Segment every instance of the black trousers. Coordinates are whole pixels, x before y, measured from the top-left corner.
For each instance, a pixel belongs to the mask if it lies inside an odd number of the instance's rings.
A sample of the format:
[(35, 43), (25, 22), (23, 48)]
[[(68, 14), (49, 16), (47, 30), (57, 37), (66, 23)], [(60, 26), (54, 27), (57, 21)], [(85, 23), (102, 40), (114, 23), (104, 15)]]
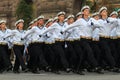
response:
[(116, 47), (115, 47), (117, 51), (117, 53), (114, 57), (116, 62), (116, 66), (120, 68), (120, 38), (116, 39), (114, 42)]
[(33, 49), (32, 51), (31, 44), (29, 44), (28, 48), (27, 46), (28, 53), (28, 57), (27, 68), (29, 68), (31, 71), (31, 62), (33, 62), (29, 60), (32, 60), (30, 58), (30, 54), (31, 56)]
[(73, 46), (74, 44), (73, 40), (72, 42), (70, 41), (66, 41), (65, 44), (66, 45), (65, 50), (66, 57), (69, 64), (69, 68), (70, 67), (74, 69), (76, 68), (76, 65), (78, 65), (77, 62), (78, 64), (77, 55)]
[(52, 49), (54, 52), (55, 58), (54, 62), (55, 60), (54, 65), (54, 69), (59, 69), (60, 67), (59, 68), (61, 62), (63, 68), (65, 69), (69, 67), (69, 64), (65, 55), (64, 49), (63, 48), (64, 42), (55, 42), (55, 45), (54, 43)]
[(78, 70), (82, 68), (83, 67), (82, 64), (83, 58), (83, 54), (84, 54), (82, 49), (80, 45), (80, 41), (79, 40), (75, 40), (72, 45), (74, 49), (76, 56), (77, 61), (75, 62), (76, 68), (76, 70)]
[(110, 47), (111, 52), (116, 64), (116, 68), (118, 66), (119, 54), (118, 56), (117, 47), (117, 39), (110, 39), (109, 45)]
[(97, 60), (98, 64), (98, 65), (102, 67), (103, 66), (102, 63), (103, 62), (102, 57), (101, 50), (99, 44), (100, 44), (99, 41), (92, 41), (91, 43), (91, 47), (93, 51), (95, 59)]
[(2, 59), (2, 55), (0, 53), (0, 72), (4, 67), (3, 60)]
[(10, 58), (8, 52), (8, 45), (0, 45), (0, 55), (1, 59), (0, 60), (2, 63), (0, 63), (1, 65), (0, 64), (1, 69), (4, 69), (12, 65), (11, 64)]
[(44, 55), (47, 62), (49, 66), (53, 68), (54, 64), (55, 55), (53, 54), (55, 54), (53, 50), (52, 51), (53, 45), (54, 44), (44, 44)]
[(113, 56), (111, 52), (109, 44), (110, 40), (111, 39), (101, 38), (100, 39), (100, 48), (102, 52), (101, 51), (102, 57), (102, 58), (108, 65), (109, 66), (112, 68), (113, 67), (115, 67), (115, 63), (116, 64)]
[(20, 65), (21, 66), (23, 71), (26, 67), (23, 55), (24, 49), (24, 45), (14, 45), (13, 49), (14, 51), (14, 53), (16, 57), (14, 66), (14, 70), (19, 70)]
[(30, 49), (32, 49), (32, 51), (30, 51), (30, 63), (29, 61), (30, 65), (32, 71), (37, 70), (37, 68), (45, 67), (49, 66), (48, 65), (45, 59), (43, 53), (44, 55), (43, 51), (42, 46), (43, 48), (43, 43), (33, 43), (30, 45)]
[(99, 66), (97, 61), (94, 56), (93, 51), (90, 45), (91, 41), (92, 40), (84, 39), (82, 38), (80, 41), (80, 45), (83, 50), (84, 54), (83, 57), (84, 55), (83, 60), (86, 61), (87, 61), (92, 68), (95, 68)]

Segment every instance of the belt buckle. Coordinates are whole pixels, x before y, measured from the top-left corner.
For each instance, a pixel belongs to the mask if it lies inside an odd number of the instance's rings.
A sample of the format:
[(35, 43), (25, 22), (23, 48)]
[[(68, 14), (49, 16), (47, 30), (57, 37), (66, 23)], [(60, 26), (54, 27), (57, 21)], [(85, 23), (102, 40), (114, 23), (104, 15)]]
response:
[(2, 42), (0, 42), (1, 45), (6, 45), (6, 43)]

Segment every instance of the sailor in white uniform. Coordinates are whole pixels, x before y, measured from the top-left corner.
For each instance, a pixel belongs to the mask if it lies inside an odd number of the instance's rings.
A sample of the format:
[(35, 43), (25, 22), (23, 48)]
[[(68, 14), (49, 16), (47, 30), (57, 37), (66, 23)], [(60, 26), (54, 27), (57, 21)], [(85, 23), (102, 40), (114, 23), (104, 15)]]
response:
[(22, 37), (25, 33), (25, 31), (23, 29), (24, 24), (24, 20), (23, 19), (19, 19), (18, 22), (17, 20), (15, 24), (16, 28), (16, 29), (12, 31), (13, 36), (12, 34), (12, 40), (11, 41), (13, 44), (13, 50), (16, 57), (15, 58), (15, 62), (13, 70), (14, 73), (20, 73), (19, 69), (20, 70), (19, 66), (20, 67), (21, 66), (23, 71), (26, 72), (29, 70), (27, 68), (24, 61), (24, 57), (25, 57), (23, 53), (24, 53), (24, 49), (25, 45), (24, 47), (24, 41), (21, 39)]
[(31, 28), (31, 29), (27, 31), (25, 35), (24, 34), (23, 39), (25, 39), (30, 35), (32, 34), (31, 38), (31, 42), (30, 46), (31, 44), (32, 53), (30, 53), (30, 57), (31, 67), (31, 71), (34, 73), (39, 73), (38, 68), (44, 67), (46, 70), (48, 67), (48, 65), (45, 59), (44, 58), (44, 57), (43, 53), (44, 54), (43, 52), (44, 38), (43, 36), (39, 36), (39, 35), (44, 29), (44, 15), (43, 17), (42, 15), (38, 17), (37, 20), (37, 25), (36, 26)]
[[(31, 55), (33, 50), (32, 50), (31, 46), (32, 38), (30, 38), (34, 35), (32, 34), (30, 34), (30, 35), (26, 37), (25, 42), (25, 47), (24, 52), (28, 53), (27, 54), (27, 68), (31, 69), (31, 63), (32, 65), (31, 61), (32, 63), (30, 56)], [(34, 19), (34, 20), (30, 22), (30, 26), (28, 27), (27, 32), (34, 27), (37, 26), (37, 18)]]
[[(56, 57), (56, 54), (53, 49), (55, 47), (53, 46), (55, 44), (55, 39), (54, 36), (55, 34), (54, 34), (54, 29), (53, 30), (51, 26), (54, 22), (53, 22), (53, 19), (51, 18), (45, 23), (45, 30), (43, 32), (42, 35), (44, 37), (44, 42), (45, 44), (44, 44), (44, 55), (45, 55), (45, 59), (46, 59), (46, 61), (48, 62), (48, 64), (51, 67), (52, 70), (51, 71), (54, 72), (58, 74), (59, 72), (56, 71), (56, 65), (55, 64), (58, 64), (56, 63), (56, 59), (57, 57)], [(51, 29), (50, 28), (51, 28)], [(49, 71), (50, 71), (50, 70)]]
[(120, 63), (119, 65), (120, 60), (119, 62), (120, 55), (119, 52), (120, 54), (119, 50), (120, 48), (119, 43), (120, 45), (119, 40), (119, 36), (116, 35), (119, 34), (119, 22), (118, 13), (115, 11), (113, 11), (110, 15), (111, 18), (113, 18), (117, 19), (117, 23), (111, 26), (118, 26), (116, 27), (115, 27), (111, 30), (110, 37), (111, 38), (110, 43), (110, 47), (114, 58), (116, 62), (116, 67), (120, 68), (119, 67)]
[(12, 68), (12, 65), (10, 59), (10, 55), (8, 50), (9, 46), (8, 46), (10, 38), (8, 37), (11, 32), (11, 30), (9, 29), (7, 29), (6, 24), (6, 20), (0, 20), (0, 28), (1, 26), (0, 33), (0, 63), (1, 61), (0, 66), (0, 73), (1, 73), (8, 70)]
[[(64, 45), (68, 46), (64, 49), (67, 49), (67, 54), (66, 52), (68, 60), (70, 64), (70, 65), (72, 68), (75, 74), (76, 73), (82, 75), (84, 75), (84, 73), (83, 73), (81, 68), (79, 67), (83, 67), (81, 65), (82, 59), (83, 55), (82, 57), (83, 53), (82, 50), (79, 44), (80, 37), (79, 32), (79, 30), (76, 26), (75, 28), (69, 29), (66, 31), (65, 31), (64, 35), (65, 33), (65, 38), (66, 44)], [(72, 24), (74, 21), (74, 17), (75, 19), (74, 15), (69, 15), (67, 18), (67, 23), (68, 27), (67, 25), (68, 28), (70, 24)]]
[[(55, 56), (59, 58), (56, 58), (56, 61), (60, 61), (62, 64), (62, 65), (66, 72), (70, 72), (71, 70), (69, 67), (69, 65), (65, 55), (64, 48), (65, 48), (64, 45), (65, 47), (64, 40), (64, 35), (61, 33), (62, 31), (66, 26), (65, 22), (64, 24), (65, 12), (60, 12), (57, 14), (58, 18), (58, 22), (53, 23), (51, 26), (51, 27), (55, 27), (57, 29), (54, 29), (54, 34), (55, 44), (53, 46), (55, 47), (53, 49), (57, 55)], [(59, 65), (58, 67), (59, 63), (60, 62), (56, 62), (56, 72), (59, 72)]]
[(76, 15), (76, 19), (78, 19), (82, 18), (83, 13), (82, 12), (78, 12)]
[[(84, 6), (81, 10), (82, 14), (83, 12), (83, 17), (77, 20), (67, 28), (78, 27), (79, 29), (80, 44), (81, 48), (83, 48), (84, 58), (83, 59), (87, 60), (90, 64), (92, 67), (93, 69), (94, 67), (95, 72), (100, 73), (102, 73), (100, 68), (98, 68), (99, 66), (95, 58), (94, 59), (94, 55), (92, 49), (90, 45), (92, 36), (92, 26), (90, 25), (89, 24), (90, 21), (89, 14), (90, 9), (89, 6)], [(89, 54), (89, 58), (88, 56)]]
[(100, 29), (99, 29), (101, 25), (100, 24), (99, 22), (98, 24), (99, 16), (99, 12), (96, 12), (92, 14), (91, 22), (93, 22), (89, 24), (92, 24), (93, 29), (92, 34), (92, 42), (91, 46), (94, 53), (94, 55), (100, 67), (101, 66), (102, 66), (101, 51), (101, 50), (99, 46), (99, 35)]
[(110, 33), (113, 28), (117, 26), (113, 26), (115, 23), (116, 25), (117, 19), (114, 19), (110, 17), (108, 19), (107, 12), (107, 8), (106, 7), (102, 7), (101, 9), (100, 7), (99, 13), (101, 18), (98, 20), (101, 25), (100, 30), (100, 46), (102, 53), (101, 51), (104, 61), (106, 61), (106, 62), (109, 66), (111, 71), (112, 70), (114, 72), (120, 72), (118, 71), (120, 70), (115, 68), (116, 63), (113, 56), (112, 55), (109, 44), (110, 38)]

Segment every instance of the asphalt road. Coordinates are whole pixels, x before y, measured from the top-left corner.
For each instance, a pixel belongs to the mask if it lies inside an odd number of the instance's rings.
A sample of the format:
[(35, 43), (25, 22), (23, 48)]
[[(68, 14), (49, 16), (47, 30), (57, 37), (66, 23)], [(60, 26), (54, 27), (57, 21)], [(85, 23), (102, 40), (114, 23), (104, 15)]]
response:
[(11, 72), (5, 72), (2, 74), (0, 74), (0, 80), (120, 80), (120, 73), (118, 74), (119, 73), (105, 72), (105, 74), (90, 73), (85, 72), (87, 73), (84, 73), (87, 75), (78, 75), (73, 73), (69, 73), (61, 72), (61, 74), (59, 75), (52, 73), (41, 72), (41, 74), (24, 73), (16, 74), (15, 74)]

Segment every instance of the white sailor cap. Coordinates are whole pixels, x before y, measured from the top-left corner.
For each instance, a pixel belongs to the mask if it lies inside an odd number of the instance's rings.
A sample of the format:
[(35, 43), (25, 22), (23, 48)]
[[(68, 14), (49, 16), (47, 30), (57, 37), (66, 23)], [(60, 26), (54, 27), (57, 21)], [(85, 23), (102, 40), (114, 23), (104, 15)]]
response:
[(32, 21), (35, 23), (38, 19), (36, 18)]
[(115, 11), (113, 11), (110, 15), (110, 16), (115, 15), (119, 16), (117, 15), (119, 14)]
[(23, 19), (19, 19), (19, 20), (15, 22), (15, 26), (18, 26), (16, 25), (20, 23), (20, 22), (24, 23), (24, 20)]
[(6, 20), (2, 19), (1, 21), (0, 19), (0, 24), (5, 23), (6, 23)]
[(84, 14), (82, 12), (78, 12), (76, 15), (77, 18), (78, 16)]
[(63, 20), (65, 21), (63, 22), (67, 22), (68, 18), (67, 18)]
[(53, 21), (58, 20), (58, 17), (55, 17), (53, 20)]
[(49, 19), (48, 20), (45, 24), (46, 26), (49, 22), (53, 22), (53, 19), (51, 18)]
[(67, 18), (68, 19), (76, 17), (73, 15), (69, 15)]
[(107, 7), (101, 7), (99, 10), (99, 15), (103, 10), (107, 10)]
[(117, 12), (120, 12), (120, 10), (119, 8)]
[(62, 11), (58, 13), (57, 16), (61, 15), (65, 15), (66, 13)]
[(37, 19), (37, 20), (46, 18), (42, 15), (40, 15)]
[(33, 21), (32, 21), (28, 24), (31, 25), (35, 22)]
[(99, 12), (96, 12), (92, 14), (92, 17), (99, 15)]
[(86, 5), (87, 6), (83, 6), (81, 10), (82, 13), (85, 9), (89, 9), (90, 11), (90, 7)]

